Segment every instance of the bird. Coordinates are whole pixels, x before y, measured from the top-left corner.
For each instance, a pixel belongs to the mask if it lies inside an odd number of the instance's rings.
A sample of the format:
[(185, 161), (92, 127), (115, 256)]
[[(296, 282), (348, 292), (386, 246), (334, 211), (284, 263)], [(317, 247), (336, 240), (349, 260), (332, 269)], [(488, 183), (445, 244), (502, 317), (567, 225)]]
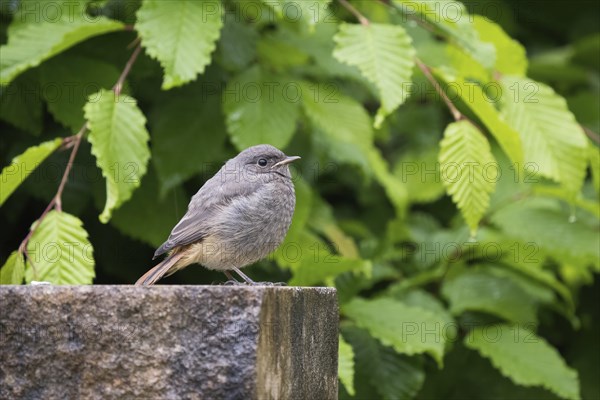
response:
[(247, 148), (225, 163), (218, 172), (205, 183), (191, 199), (186, 213), (172, 230), (168, 238), (155, 252), (153, 259), (167, 253), (166, 258), (138, 279), (135, 285), (152, 285), (162, 278), (170, 275), (192, 264), (198, 263), (206, 268), (224, 272), (231, 283), (240, 283), (230, 273), (235, 272), (248, 284), (257, 284), (239, 269), (265, 258), (278, 248), (283, 241), (291, 224), (296, 202), (296, 197), (289, 164), (299, 159), (299, 156), (288, 156), (274, 146), (263, 144)]

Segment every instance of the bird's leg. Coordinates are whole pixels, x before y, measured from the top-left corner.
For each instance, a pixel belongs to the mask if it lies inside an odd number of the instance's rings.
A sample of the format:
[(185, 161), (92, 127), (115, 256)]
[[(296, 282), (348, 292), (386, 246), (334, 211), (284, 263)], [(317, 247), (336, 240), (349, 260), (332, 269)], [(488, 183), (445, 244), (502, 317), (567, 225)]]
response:
[(239, 270), (238, 268), (234, 267), (233, 270), (246, 281), (247, 284), (252, 285), (256, 285), (256, 282), (255, 282), (250, 278)]
[(229, 271), (223, 271), (226, 276), (228, 279), (228, 281), (223, 284), (227, 285), (238, 285), (242, 284), (241, 282), (237, 281)]

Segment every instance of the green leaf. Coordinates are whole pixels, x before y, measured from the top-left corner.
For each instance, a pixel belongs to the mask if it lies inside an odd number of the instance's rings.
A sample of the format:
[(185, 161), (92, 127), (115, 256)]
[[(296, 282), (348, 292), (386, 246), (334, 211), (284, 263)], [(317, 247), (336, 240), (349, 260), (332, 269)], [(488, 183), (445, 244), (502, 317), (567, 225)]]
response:
[(440, 153), (439, 158), (442, 181), (452, 199), (456, 203), (469, 227), (473, 237), (476, 233), (479, 223), (489, 205), (490, 193), (494, 191), (495, 185), (495, 180), (489, 178), (485, 171), (491, 165), (495, 165), (495, 160), (492, 154), (487, 140), (469, 121), (465, 120), (449, 124), (444, 133), (444, 138), (440, 144)]
[(8, 166), (4, 167), (0, 176), (0, 205), (4, 204), (6, 200), (23, 181), (53, 152), (62, 144), (62, 138), (57, 138), (50, 141), (44, 142), (39, 145), (28, 148), (25, 152), (20, 155), (15, 157)]
[(148, 146), (149, 135), (145, 127), (146, 119), (137, 106), (135, 99), (125, 95), (120, 95), (117, 99), (113, 91), (102, 90), (90, 97), (90, 101), (84, 107), (85, 117), (88, 122), (90, 133), (88, 139), (92, 146), (92, 152), (96, 158), (96, 162), (106, 180), (107, 201), (99, 219), (104, 223), (109, 221), (113, 211), (130, 198), (135, 188), (139, 187), (141, 179), (147, 171), (147, 164), (150, 157), (150, 152)]
[(474, 26), (472, 19), (474, 17), (469, 14), (466, 8), (461, 2), (450, 0), (439, 0), (435, 1), (425, 0), (393, 0), (392, 4), (396, 7), (408, 18), (415, 18), (426, 23), (434, 32), (443, 36), (449, 42), (461, 48), (469, 54), (482, 65), (489, 69), (494, 66), (496, 57), (495, 50), (493, 45), (482, 40)]
[(355, 258), (359, 257), (359, 251), (353, 239), (347, 235), (339, 226), (333, 214), (333, 209), (326, 201), (319, 197), (317, 193), (312, 193), (312, 202), (311, 213), (307, 221), (311, 229), (325, 236), (333, 245), (340, 255), (351, 258)]
[[(288, 43), (302, 52), (309, 55), (314, 64), (307, 68), (314, 72), (317, 77), (323, 76), (327, 78), (335, 77), (348, 78), (366, 85), (371, 85), (369, 81), (364, 78), (358, 68), (340, 62), (332, 55), (335, 48), (334, 36), (337, 32), (338, 25), (333, 23), (322, 23), (315, 26), (314, 32), (309, 33), (280, 28), (275, 34), (278, 35), (279, 39)], [(372, 90), (376, 93), (376, 89)]]
[(9, 30), (9, 36), (8, 43), (0, 47), (2, 55), (0, 63), (0, 85), (6, 85), (25, 70), (37, 66), (47, 59), (91, 37), (114, 31), (121, 30), (124, 25), (120, 22), (111, 20), (101, 16), (86, 17), (83, 10), (72, 12), (66, 8), (62, 8), (60, 19), (49, 19), (43, 18), (41, 23), (13, 21)]
[(391, 346), (399, 353), (410, 355), (428, 353), (437, 361), (439, 367), (443, 366), (443, 358), (447, 332), (444, 319), (433, 312), (419, 307), (411, 307), (390, 298), (381, 298), (373, 300), (365, 300), (357, 298), (342, 306), (342, 313), (387, 346)]
[(18, 128), (37, 136), (41, 133), (43, 122), (43, 103), (40, 94), (42, 90), (37, 78), (37, 71), (32, 70), (22, 74), (7, 86), (0, 86), (0, 118)]
[(256, 66), (233, 78), (225, 89), (223, 106), (226, 117), (226, 125), (232, 141), (239, 151), (254, 145), (266, 143), (279, 148), (285, 148), (295, 132), (298, 115), (298, 103), (300, 102), (301, 90), (299, 85), (289, 79), (272, 74)]
[(526, 74), (528, 63), (525, 48), (519, 43), (506, 34), (506, 32), (497, 24), (486, 18), (479, 15), (473, 15), (473, 21), (474, 27), (477, 31), (481, 40), (492, 43), (495, 47), (496, 51), (496, 58), (495, 69), (502, 74), (520, 76), (525, 76)]
[(435, 75), (444, 80), (455, 93), (448, 96), (451, 98), (458, 98), (482, 121), (501, 147), (505, 154), (517, 165), (523, 165), (524, 161), (523, 150), (523, 146), (519, 133), (502, 118), (500, 113), (493, 104), (499, 102), (502, 91), (499, 84), (495, 83), (488, 84), (489, 89), (496, 91), (491, 98), (486, 95), (480, 86), (461, 77), (453, 76), (445, 72), (439, 70), (435, 70)]
[(506, 276), (498, 276), (488, 269), (480, 269), (474, 270), (470, 269), (449, 280), (445, 280), (441, 292), (450, 303), (450, 310), (455, 316), (467, 311), (479, 311), (493, 314), (510, 322), (521, 323), (536, 323), (537, 302), (531, 296), (520, 287), (518, 283)]
[[(600, 236), (597, 226), (598, 220), (592, 221), (587, 221), (580, 219), (573, 220), (567, 212), (556, 208), (542, 207), (533, 202), (522, 202), (508, 205), (494, 213), (491, 218), (493, 223), (501, 229), (507, 236), (520, 241), (534, 244), (540, 251), (548, 254), (557, 260), (581, 266), (594, 265), (598, 268), (600, 263), (600, 251), (598, 247)], [(526, 225), (522, 221), (527, 221)]]
[(43, 94), (50, 112), (57, 121), (68, 127), (74, 132), (79, 131), (85, 122), (83, 108), (91, 94), (95, 93), (102, 89), (110, 89), (118, 79), (120, 74), (116, 67), (98, 60), (77, 56), (66, 55), (54, 58), (44, 63), (41, 67), (41, 81), (44, 88)]
[(142, 44), (149, 56), (159, 61), (164, 70), (164, 78), (162, 88), (166, 90), (186, 83), (196, 79), (197, 75), (202, 73), (211, 60), (211, 54), (215, 49), (223, 23), (221, 18), (222, 10), (221, 1), (209, 0), (187, 0), (175, 1), (145, 0), (137, 13), (137, 21), (135, 25), (135, 29), (142, 39)]
[(294, 242), (304, 229), (310, 217), (313, 200), (313, 191), (307, 182), (299, 176), (298, 178), (293, 180), (296, 197), (296, 204), (291, 224), (285, 239), (284, 244)]
[(394, 206), (399, 217), (403, 217), (405, 215), (409, 197), (408, 193), (408, 189), (404, 182), (403, 182), (391, 173), (388, 163), (383, 157), (378, 149), (373, 146), (368, 153), (369, 161), (374, 174), (379, 183), (382, 185), (388, 197)]
[[(433, 61), (433, 66), (439, 67), (448, 73), (450, 72), (465, 79), (467, 82), (475, 84), (476, 83), (485, 84), (489, 86), (489, 82), (492, 81), (492, 73), (484, 67), (463, 49), (451, 43), (448, 43), (444, 45), (438, 44), (445, 52), (446, 56), (444, 60), (439, 62)], [(441, 56), (443, 58), (443, 52)]]
[(315, 0), (307, 1), (285, 0), (263, 0), (264, 3), (274, 9), (279, 18), (292, 22), (302, 21), (312, 29), (319, 21), (324, 20), (327, 15), (327, 8), (331, 0)]
[(90, 284), (95, 276), (94, 267), (93, 248), (88, 239), (88, 235), (84, 228), (81, 220), (74, 216), (64, 212), (53, 210), (48, 213), (39, 226), (37, 220), (31, 227), (36, 229), (28, 244), (27, 249), (29, 258), (26, 270), (26, 282), (29, 283), (33, 280), (50, 282), (56, 285), (67, 285)]
[(578, 375), (576, 371), (568, 367), (558, 352), (542, 338), (519, 325), (495, 325), (473, 329), (464, 340), (466, 346), (477, 351), (483, 356), (490, 359), (493, 365), (503, 374), (519, 385), (528, 386), (541, 386), (564, 398), (573, 399), (580, 399)]
[(425, 380), (425, 375), (420, 360), (415, 357), (409, 357), (395, 352), (392, 348), (382, 345), (364, 330), (351, 326), (342, 326), (342, 331), (352, 345), (355, 352), (356, 374), (364, 375), (372, 387), (364, 389), (370, 389), (368, 393), (360, 387), (359, 377), (355, 378), (357, 393), (357, 398), (362, 399), (367, 396), (372, 397), (376, 391), (382, 399), (411, 399), (415, 397), (421, 388)]
[(362, 105), (355, 100), (339, 93), (333, 85), (303, 83), (302, 88), (302, 104), (306, 115), (310, 121), (319, 131), (315, 136), (329, 149), (329, 155), (338, 162), (359, 165), (368, 176), (370, 174), (369, 161), (369, 153), (372, 147), (373, 133), (370, 117)]
[(329, 248), (327, 244), (318, 237), (305, 230), (296, 235), (293, 241), (286, 240), (275, 253), (275, 258), (280, 266), (290, 268), (294, 277), (288, 283), (293, 286), (311, 286), (337, 276), (348, 271), (366, 272), (370, 270), (371, 266), (370, 261), (359, 259), (361, 258), (346, 258), (333, 253)]
[(342, 23), (339, 32), (334, 38), (336, 45), (333, 55), (340, 61), (359, 68), (362, 74), (377, 87), (380, 96), (381, 106), (375, 119), (375, 127), (380, 127), (386, 117), (399, 107), (408, 97), (414, 63), (415, 51), (411, 45), (411, 38), (402, 27), (395, 25), (376, 24), (371, 22), (368, 26)]
[(149, 171), (142, 180), (141, 186), (134, 192), (132, 198), (115, 211), (111, 219), (111, 224), (130, 237), (137, 239), (157, 248), (168, 238), (170, 232), (187, 210), (188, 196), (181, 187), (177, 187), (166, 193), (164, 198), (159, 198), (159, 183), (155, 174)]
[(525, 160), (536, 164), (538, 174), (554, 180), (560, 183), (574, 194), (580, 190), (585, 176), (587, 144), (587, 139), (582, 129), (577, 123), (573, 115), (567, 108), (566, 101), (548, 86), (525, 78), (505, 77), (501, 81), (503, 92), (504, 107), (503, 114), (507, 122), (518, 132), (521, 137), (524, 149)]
[[(388, 293), (394, 298), (408, 306), (421, 308), (433, 312), (444, 324), (448, 341), (452, 341), (455, 340), (457, 333), (457, 324), (452, 316), (440, 299), (422, 289), (399, 290), (398, 292), (394, 293), (394, 286), (390, 286)], [(396, 287), (400, 288), (402, 281), (400, 284)]]
[(180, 95), (170, 98), (164, 103), (160, 103), (149, 116), (153, 147), (153, 160), (160, 182), (160, 189), (161, 195), (197, 174), (209, 171), (212, 163), (219, 162), (224, 158), (223, 154), (227, 135), (221, 109), (220, 96), (208, 96), (205, 100), (201, 98), (202, 94), (196, 97)]
[(234, 71), (244, 70), (252, 61), (256, 56), (256, 47), (259, 35), (252, 25), (248, 24), (244, 21), (239, 19), (235, 13), (226, 13), (224, 23), (219, 40), (215, 57), (224, 68)]
[(396, 179), (405, 184), (409, 200), (414, 203), (430, 203), (440, 198), (444, 193), (444, 187), (441, 181), (439, 167), (438, 169), (437, 151), (434, 147), (421, 151), (412, 151), (402, 155), (398, 162), (395, 164), (393, 172)]
[(24, 259), (23, 254), (17, 251), (13, 251), (3, 266), (0, 270), (0, 284), (7, 285), (19, 285), (23, 282), (25, 271), (25, 263)]
[(355, 368), (354, 359), (354, 353), (351, 345), (347, 343), (341, 335), (339, 335), (339, 349), (338, 372), (339, 379), (346, 389), (346, 390), (351, 396), (355, 396), (354, 383), (354, 372)]
[(274, 70), (279, 71), (284, 71), (287, 69), (304, 66), (310, 57), (305, 53), (286, 41), (280, 39), (279, 34), (269, 34), (264, 36), (258, 41), (257, 50), (259, 61), (262, 65), (267, 65)]

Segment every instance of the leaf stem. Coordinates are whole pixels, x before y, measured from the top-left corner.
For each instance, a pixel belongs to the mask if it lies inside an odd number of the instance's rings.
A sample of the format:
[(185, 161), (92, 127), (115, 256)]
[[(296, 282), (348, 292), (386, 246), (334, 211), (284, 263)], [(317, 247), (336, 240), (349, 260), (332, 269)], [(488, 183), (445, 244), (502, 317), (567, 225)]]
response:
[(418, 67), (433, 86), (444, 102), (450, 111), (456, 122), (465, 118), (463, 114), (459, 111), (449, 98), (431, 72), (431, 69), (420, 60), (419, 58), (415, 57), (415, 62)]
[(137, 59), (138, 56), (141, 50), (141, 43), (138, 44), (127, 62), (119, 78), (115, 84), (112, 89), (117, 97), (119, 96), (122, 90), (123, 85), (126, 78), (129, 74), (133, 65)]
[(369, 26), (370, 25), (370, 21), (362, 14), (352, 5), (346, 0), (338, 0), (339, 3), (357, 18), (361, 25), (365, 26)]
[(71, 170), (73, 166), (75, 157), (79, 148), (83, 135), (88, 128), (87, 123), (85, 123), (77, 134), (76, 134), (74, 138), (72, 150), (66, 167), (62, 178), (54, 198), (55, 203), (55, 207), (57, 211), (62, 211), (62, 194), (67, 181)]

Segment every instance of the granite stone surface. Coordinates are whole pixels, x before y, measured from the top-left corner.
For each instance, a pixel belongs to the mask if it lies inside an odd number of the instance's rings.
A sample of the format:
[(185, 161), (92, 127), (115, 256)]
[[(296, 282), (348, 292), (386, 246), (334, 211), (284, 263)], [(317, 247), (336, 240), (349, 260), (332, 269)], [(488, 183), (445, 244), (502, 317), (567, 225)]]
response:
[(335, 290), (330, 288), (309, 288), (254, 286), (159, 286), (145, 287), (123, 286), (0, 286), (0, 398), (50, 399), (337, 399), (338, 308)]

